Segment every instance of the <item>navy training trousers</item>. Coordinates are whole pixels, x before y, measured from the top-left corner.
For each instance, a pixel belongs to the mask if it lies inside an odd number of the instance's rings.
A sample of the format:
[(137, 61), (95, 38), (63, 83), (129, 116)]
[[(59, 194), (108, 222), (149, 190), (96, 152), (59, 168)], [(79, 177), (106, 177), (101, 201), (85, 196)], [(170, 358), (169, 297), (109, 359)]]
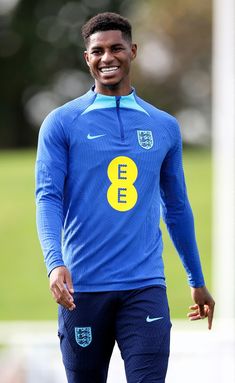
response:
[(67, 377), (68, 383), (105, 383), (107, 379), (108, 368), (114, 345), (116, 340), (124, 361), (127, 383), (164, 383), (167, 370), (169, 353), (171, 327), (166, 290), (163, 286), (151, 286), (134, 290), (85, 293), (74, 293), (76, 308), (73, 312), (59, 306), (59, 333), (62, 355)]

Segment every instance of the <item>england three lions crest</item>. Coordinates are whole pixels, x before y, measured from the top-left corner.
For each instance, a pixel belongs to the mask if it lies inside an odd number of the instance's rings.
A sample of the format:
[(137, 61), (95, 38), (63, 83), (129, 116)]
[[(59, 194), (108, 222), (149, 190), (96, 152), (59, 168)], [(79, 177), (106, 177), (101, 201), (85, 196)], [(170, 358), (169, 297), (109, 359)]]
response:
[(91, 327), (75, 327), (75, 338), (78, 345), (82, 347), (85, 347), (89, 346), (92, 341), (92, 334)]
[(146, 130), (148, 131), (138, 130), (137, 131), (138, 142), (141, 147), (148, 150), (152, 148), (154, 143), (153, 138), (153, 136), (152, 131)]

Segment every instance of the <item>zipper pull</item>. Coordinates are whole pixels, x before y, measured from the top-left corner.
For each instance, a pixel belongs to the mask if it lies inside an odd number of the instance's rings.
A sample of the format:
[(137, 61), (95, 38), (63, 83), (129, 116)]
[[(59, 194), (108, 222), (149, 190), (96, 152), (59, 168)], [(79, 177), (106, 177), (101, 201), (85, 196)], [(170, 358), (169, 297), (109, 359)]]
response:
[(116, 103), (118, 109), (120, 106), (120, 104), (121, 96), (116, 96)]

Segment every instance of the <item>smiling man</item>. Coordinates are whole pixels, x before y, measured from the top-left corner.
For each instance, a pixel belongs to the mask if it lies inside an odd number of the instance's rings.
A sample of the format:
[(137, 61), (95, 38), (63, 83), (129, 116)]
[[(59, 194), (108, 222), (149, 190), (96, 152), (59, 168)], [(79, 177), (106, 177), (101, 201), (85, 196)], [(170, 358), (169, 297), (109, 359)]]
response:
[(86, 47), (84, 57), (96, 84), (86, 94), (51, 112), (44, 122), (40, 131), (36, 167), (37, 226), (50, 281), (50, 287), (53, 297), (59, 305), (59, 334), (68, 383), (106, 383), (108, 367), (115, 341), (117, 341), (124, 363), (128, 383), (164, 383), (168, 364), (171, 325), (170, 321), (162, 256), (163, 244), (159, 226), (161, 205), (164, 220), (187, 273), (193, 299), (195, 303), (189, 316), (192, 321), (208, 316), (208, 328), (212, 325), (214, 302), (205, 285), (195, 237), (193, 217), (186, 191), (182, 163), (182, 146), (179, 128), (175, 118), (151, 105), (138, 97), (130, 82), (130, 67), (137, 54), (137, 45), (132, 43), (131, 26), (128, 20), (114, 13), (101, 13), (89, 20), (81, 29)]
[[(136, 56), (137, 46), (130, 41), (130, 36), (119, 30), (111, 30), (107, 31), (101, 31), (94, 33), (85, 39), (88, 48), (85, 52), (85, 59), (90, 69), (90, 73), (96, 81), (96, 89), (97, 93), (114, 96), (121, 95), (119, 96), (127, 95), (131, 92), (130, 79), (130, 66), (131, 62)], [(86, 30), (85, 26), (83, 32), (86, 37)]]

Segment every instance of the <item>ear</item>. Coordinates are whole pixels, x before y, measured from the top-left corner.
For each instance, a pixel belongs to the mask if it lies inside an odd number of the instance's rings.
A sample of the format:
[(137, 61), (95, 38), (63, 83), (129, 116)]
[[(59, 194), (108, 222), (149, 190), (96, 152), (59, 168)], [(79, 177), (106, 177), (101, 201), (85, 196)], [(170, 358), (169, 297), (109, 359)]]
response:
[(136, 44), (132, 44), (131, 47), (131, 60), (134, 60), (136, 58), (137, 54), (137, 45)]
[(89, 56), (87, 51), (84, 51), (84, 58), (88, 66), (90, 66), (89, 61)]

